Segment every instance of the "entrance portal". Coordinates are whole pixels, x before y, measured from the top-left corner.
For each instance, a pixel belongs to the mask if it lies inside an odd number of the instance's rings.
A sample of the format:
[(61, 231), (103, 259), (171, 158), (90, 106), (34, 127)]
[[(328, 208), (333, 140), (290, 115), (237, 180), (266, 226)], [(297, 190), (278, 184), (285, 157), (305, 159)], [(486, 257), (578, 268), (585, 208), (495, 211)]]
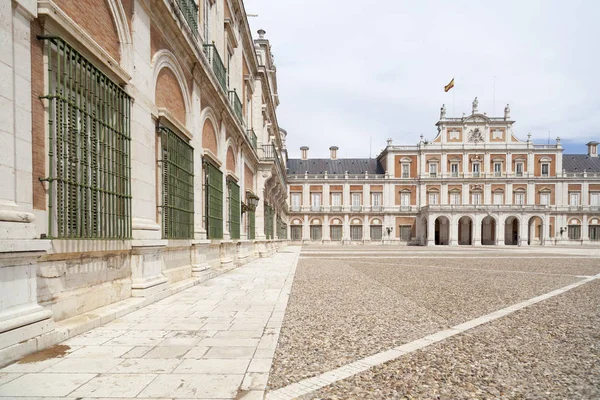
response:
[(472, 227), (473, 223), (470, 217), (464, 216), (459, 219), (458, 228), (459, 245), (472, 245)]
[(435, 220), (435, 245), (449, 245), (449, 221), (447, 217), (441, 216)]
[(496, 221), (492, 216), (488, 216), (483, 219), (481, 227), (481, 241), (482, 245), (496, 245)]
[(512, 216), (505, 219), (505, 245), (518, 245), (520, 240), (519, 235), (519, 222), (517, 218)]
[(539, 245), (543, 244), (543, 222), (541, 218), (536, 216), (530, 218), (528, 225), (528, 245)]

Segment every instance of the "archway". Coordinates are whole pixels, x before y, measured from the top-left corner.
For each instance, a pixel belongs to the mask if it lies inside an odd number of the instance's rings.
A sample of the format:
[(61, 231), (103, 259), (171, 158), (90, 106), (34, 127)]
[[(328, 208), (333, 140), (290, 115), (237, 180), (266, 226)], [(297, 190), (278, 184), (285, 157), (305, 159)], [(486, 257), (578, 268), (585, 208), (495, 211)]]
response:
[(520, 240), (519, 235), (519, 222), (518, 217), (512, 216), (505, 219), (505, 245), (518, 245)]
[(496, 220), (491, 216), (487, 216), (482, 220), (481, 229), (481, 241), (482, 245), (496, 245)]
[(458, 227), (458, 231), (459, 245), (472, 245), (472, 240), (473, 222), (471, 218), (467, 216), (464, 216), (459, 219)]
[(444, 216), (441, 216), (435, 219), (435, 245), (449, 245), (449, 226), (450, 226), (448, 218)]
[(543, 244), (543, 220), (538, 216), (534, 216), (529, 219), (528, 226), (528, 245), (539, 245)]

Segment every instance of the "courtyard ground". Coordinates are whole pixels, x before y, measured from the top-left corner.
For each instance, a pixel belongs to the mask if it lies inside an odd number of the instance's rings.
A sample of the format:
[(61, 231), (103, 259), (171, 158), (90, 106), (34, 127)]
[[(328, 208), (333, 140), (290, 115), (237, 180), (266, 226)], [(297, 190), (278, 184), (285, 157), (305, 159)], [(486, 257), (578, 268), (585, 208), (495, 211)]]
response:
[(292, 246), (270, 258), (260, 259), (205, 282), (0, 369), (0, 399), (42, 400), (53, 399), (264, 399), (444, 399), (480, 398), (533, 399), (600, 399), (600, 251), (588, 248), (538, 248), (450, 247), (334, 246)]
[(305, 247), (301, 255), (269, 380), (269, 399), (380, 399), (384, 398), (429, 399), (489, 398), (600, 399), (600, 280), (600, 262), (598, 250), (576, 248), (433, 248)]

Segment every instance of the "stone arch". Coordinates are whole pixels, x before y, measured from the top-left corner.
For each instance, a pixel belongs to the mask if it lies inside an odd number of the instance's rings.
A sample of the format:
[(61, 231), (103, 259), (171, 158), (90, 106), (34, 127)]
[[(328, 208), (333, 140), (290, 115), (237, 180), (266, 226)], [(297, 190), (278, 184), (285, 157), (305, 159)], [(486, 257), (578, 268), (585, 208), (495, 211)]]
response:
[(543, 217), (538, 215), (534, 215), (529, 218), (528, 223), (528, 245), (539, 245), (543, 244), (544, 240), (544, 228), (545, 222)]
[(235, 174), (236, 172), (236, 153), (234, 149), (234, 147), (230, 142), (227, 147), (226, 158), (226, 170)]
[(581, 225), (581, 219), (577, 217), (570, 217), (572, 218), (568, 218), (568, 225)]
[(450, 237), (450, 220), (447, 216), (441, 215), (436, 218), (434, 224), (434, 245), (449, 245)]
[(370, 219), (370, 225), (383, 225), (383, 220), (382, 222), (381, 218), (375, 217)]
[(311, 225), (322, 225), (323, 222), (322, 221), (320, 218), (314, 217), (316, 218), (312, 218), (310, 222)]
[(208, 150), (216, 157), (218, 157), (219, 153), (220, 144), (218, 132), (219, 132), (217, 120), (216, 117), (210, 108), (208, 108), (203, 111), (203, 115), (202, 122), (203, 120), (202, 137), (202, 147), (207, 150)]
[(330, 225), (343, 225), (343, 221), (339, 218), (331, 218), (329, 222)]
[(520, 239), (520, 231), (521, 221), (518, 216), (509, 216), (504, 219), (505, 230), (504, 228), (505, 235), (504, 239), (505, 245), (519, 245)]
[(473, 245), (473, 223), (474, 219), (470, 216), (466, 215), (459, 218), (458, 223), (458, 245)]
[(187, 84), (183, 70), (174, 55), (169, 50), (163, 49), (156, 52), (152, 59), (153, 73), (153, 80), (154, 84), (153, 91), (155, 98), (154, 100), (157, 107), (163, 107), (167, 109), (172, 116), (185, 126), (189, 128), (190, 118), (191, 102)]
[(490, 215), (488, 215), (482, 219), (481, 226), (481, 245), (496, 245), (497, 236), (496, 238), (497, 223), (496, 218)]
[(297, 218), (296, 218), (291, 221), (291, 225), (302, 225), (303, 223), (301, 219)]

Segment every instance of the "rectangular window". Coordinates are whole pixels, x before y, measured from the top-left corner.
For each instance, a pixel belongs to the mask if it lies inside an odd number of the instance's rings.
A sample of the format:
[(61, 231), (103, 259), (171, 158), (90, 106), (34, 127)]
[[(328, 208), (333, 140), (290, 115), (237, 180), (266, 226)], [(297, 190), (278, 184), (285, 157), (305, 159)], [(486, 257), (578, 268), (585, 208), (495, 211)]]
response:
[(343, 227), (339, 225), (334, 225), (330, 226), (330, 232), (331, 240), (334, 241), (341, 241), (342, 239), (343, 231)]
[(581, 236), (581, 226), (579, 225), (569, 225), (568, 228), (568, 236), (570, 240), (580, 240)]
[(545, 163), (541, 165), (541, 169), (542, 177), (548, 177), (549, 175), (549, 164)]
[(44, 98), (48, 100), (48, 170), (49, 176), (45, 179), (48, 183), (48, 238), (127, 239), (131, 236), (130, 138), (131, 98), (115, 83), (62, 39), (53, 37), (42, 39), (47, 42), (48, 80), (48, 92)]
[(361, 201), (362, 193), (352, 193), (351, 197), (352, 201), (352, 206), (359, 206), (361, 205)]
[(501, 176), (502, 172), (502, 163), (498, 162), (495, 162), (494, 165), (494, 176), (499, 177)]
[(332, 206), (339, 207), (341, 206), (341, 202), (342, 194), (340, 193), (332, 193), (331, 196)]
[(352, 229), (350, 230), (351, 236), (351, 240), (362, 240), (362, 225), (354, 225), (350, 227)]
[(504, 204), (503, 203), (503, 201), (504, 193), (500, 192), (495, 192), (493, 195), (493, 204), (498, 205)]
[(302, 226), (294, 225), (292, 225), (291, 228), (291, 240), (294, 241), (301, 241), (302, 239)]
[(459, 164), (457, 163), (452, 163), (451, 166), (451, 176), (454, 177), (458, 177), (458, 170)]
[(311, 206), (313, 211), (320, 211), (321, 205), (321, 193), (319, 192), (315, 192), (311, 193)]
[(578, 192), (570, 192), (570, 200), (569, 205), (572, 206), (577, 206), (581, 205), (579, 203), (580, 193)]
[(371, 193), (371, 205), (375, 208), (380, 208), (381, 206), (381, 193), (377, 192), (375, 193)]
[(412, 227), (409, 225), (401, 225), (399, 226), (400, 232), (400, 239), (402, 242), (406, 242), (410, 241), (411, 237), (411, 233)]
[(438, 193), (429, 193), (429, 205), (437, 205), (438, 203)]
[(477, 162), (472, 164), (472, 173), (474, 177), (479, 177), (480, 175), (480, 163)]
[(430, 177), (436, 177), (437, 175), (437, 163), (429, 163), (429, 167)]
[(410, 176), (410, 164), (402, 164), (401, 169), (402, 167), (402, 178), (409, 178)]
[(371, 226), (370, 227), (370, 232), (371, 240), (375, 240), (378, 241), (382, 240), (382, 226), (380, 225), (373, 225)]
[(515, 193), (515, 204), (518, 205), (524, 205), (525, 203), (525, 193), (523, 192), (519, 192)]
[(517, 177), (521, 177), (523, 176), (524, 164), (521, 162), (517, 162), (515, 165), (515, 173)]
[(600, 225), (590, 225), (589, 228), (589, 239), (593, 241), (600, 241)]
[(230, 180), (228, 182), (228, 193), (229, 215), (229, 230), (231, 239), (239, 239), (240, 237), (241, 208), (240, 191), (239, 185), (238, 184)]
[(206, 210), (206, 230), (209, 239), (223, 239), (223, 175), (221, 171), (211, 163), (206, 162), (204, 165), (206, 177), (205, 176)]
[(411, 193), (409, 192), (402, 192), (401, 195), (401, 206), (404, 207), (409, 207), (411, 204), (410, 200), (411, 198)]
[(459, 192), (451, 192), (450, 195), (450, 204), (453, 205), (457, 205), (461, 204), (461, 193)]
[(166, 239), (188, 239), (193, 238), (194, 230), (194, 191), (193, 158), (193, 148), (184, 140), (167, 127), (159, 127), (162, 158), (159, 160), (162, 179), (162, 193), (160, 206), (162, 215), (162, 237)]
[(472, 204), (474, 205), (478, 205), (482, 203), (482, 194), (480, 193), (472, 193)]
[(591, 192), (590, 195), (590, 205), (593, 206), (600, 206), (600, 192)]
[(301, 198), (302, 194), (301, 193), (295, 192), (296, 193), (291, 193), (291, 209), (292, 211), (297, 212), (301, 210)]
[(310, 237), (312, 241), (321, 240), (322, 238), (322, 225), (311, 225), (310, 228)]
[(550, 203), (550, 193), (540, 193), (540, 204), (543, 205), (549, 205)]

